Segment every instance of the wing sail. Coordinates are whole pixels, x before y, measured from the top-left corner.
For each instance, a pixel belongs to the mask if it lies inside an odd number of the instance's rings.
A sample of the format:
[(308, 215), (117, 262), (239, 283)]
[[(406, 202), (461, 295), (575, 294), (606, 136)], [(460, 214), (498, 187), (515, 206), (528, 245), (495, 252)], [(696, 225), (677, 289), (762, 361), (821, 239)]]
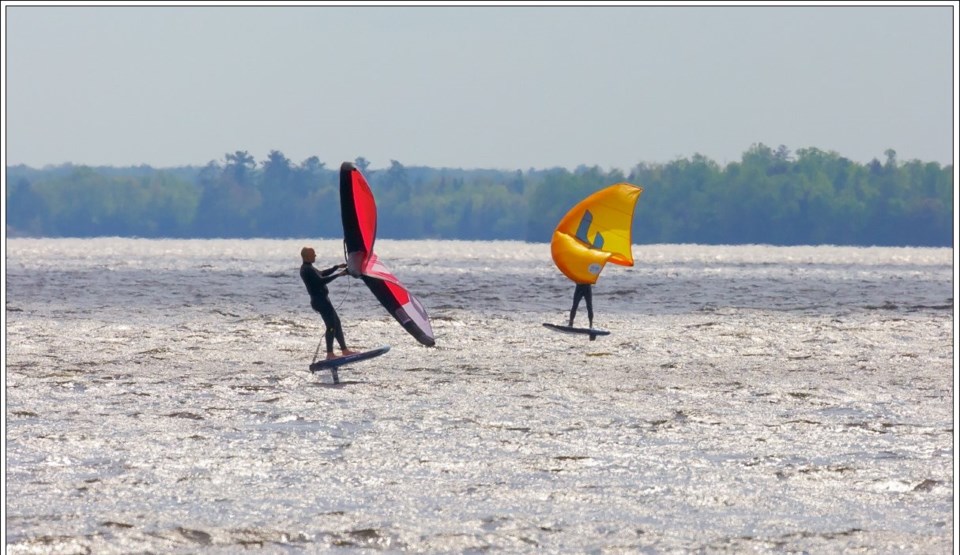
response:
[(359, 170), (351, 162), (343, 162), (340, 171), (340, 191), (341, 215), (344, 232), (344, 239), (347, 256), (348, 272), (354, 277), (360, 277), (369, 256), (373, 251), (377, 228), (377, 216), (375, 200), (367, 182)]
[(343, 162), (340, 172), (340, 188), (341, 210), (347, 259), (347, 269), (350, 275), (361, 278), (385, 309), (420, 343), (427, 346), (435, 346), (435, 340), (427, 313), (421, 302), (403, 286), (397, 278), (386, 268), (373, 251), (377, 226), (377, 217), (375, 199), (362, 173), (351, 162)]
[(435, 342), (427, 313), (421, 302), (400, 283), (379, 260), (375, 254), (371, 254), (367, 269), (363, 273), (362, 278), (374, 295), (386, 309), (417, 341), (426, 346), (434, 346)]
[(618, 183), (596, 192), (575, 205), (558, 223), (551, 240), (551, 254), (556, 265), (568, 278), (577, 283), (595, 283), (607, 262), (625, 266), (632, 266), (632, 224), (636, 203), (643, 189), (629, 183)]

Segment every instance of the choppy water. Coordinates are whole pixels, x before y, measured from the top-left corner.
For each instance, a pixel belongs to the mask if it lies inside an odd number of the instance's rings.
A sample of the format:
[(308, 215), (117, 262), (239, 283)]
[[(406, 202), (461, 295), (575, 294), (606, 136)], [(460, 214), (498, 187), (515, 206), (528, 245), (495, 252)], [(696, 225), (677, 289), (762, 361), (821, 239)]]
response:
[[(340, 371), (341, 384), (307, 371), (323, 331), (297, 274), (301, 241), (247, 240), (182, 241), (109, 239), (6, 240), (6, 553), (176, 553), (412, 551), (417, 552), (783, 552), (950, 553), (954, 539), (954, 313), (952, 253), (946, 249), (635, 246), (636, 267), (608, 267), (594, 291), (595, 325), (613, 333), (594, 342), (545, 330), (540, 323), (564, 321), (573, 288), (552, 266), (548, 245), (505, 242), (377, 241), (378, 255), (429, 309), (439, 347), (423, 348), (386, 314), (360, 281), (341, 277), (331, 287), (351, 347), (394, 346), (387, 355)], [(313, 241), (322, 268), (343, 260), (340, 241)]]

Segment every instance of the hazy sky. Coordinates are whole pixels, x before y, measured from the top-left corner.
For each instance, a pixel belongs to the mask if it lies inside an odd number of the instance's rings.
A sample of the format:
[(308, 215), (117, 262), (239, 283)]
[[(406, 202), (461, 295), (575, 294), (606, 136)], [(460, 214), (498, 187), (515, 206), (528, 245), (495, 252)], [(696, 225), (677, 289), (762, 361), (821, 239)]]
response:
[(887, 148), (897, 151), (898, 159), (953, 163), (955, 113), (954, 2), (917, 7), (893, 6), (531, 6), (220, 6), (61, 6), (4, 4), (5, 164), (147, 165), (162, 167), (204, 164), (243, 149), (260, 162), (276, 149), (297, 164), (314, 155), (331, 167), (363, 155), (378, 169), (395, 160), (407, 166), (508, 169), (590, 166), (628, 170), (640, 162), (666, 162), (700, 153), (722, 164), (738, 160), (752, 144), (831, 150), (861, 163), (884, 158)]

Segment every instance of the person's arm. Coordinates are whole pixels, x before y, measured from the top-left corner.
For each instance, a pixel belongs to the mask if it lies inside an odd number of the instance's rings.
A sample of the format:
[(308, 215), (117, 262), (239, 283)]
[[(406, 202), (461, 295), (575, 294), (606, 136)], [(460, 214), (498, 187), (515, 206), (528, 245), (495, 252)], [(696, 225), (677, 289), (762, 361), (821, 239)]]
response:
[(321, 271), (319, 272), (322, 277), (326, 277), (330, 275), (342, 267), (345, 267), (345, 263), (344, 265), (336, 265), (329, 268)]
[(345, 268), (345, 264), (341, 264), (322, 271), (317, 271), (321, 278), (322, 283), (326, 284), (331, 282), (335, 279), (346, 274), (345, 270), (339, 272), (335, 271), (342, 268)]

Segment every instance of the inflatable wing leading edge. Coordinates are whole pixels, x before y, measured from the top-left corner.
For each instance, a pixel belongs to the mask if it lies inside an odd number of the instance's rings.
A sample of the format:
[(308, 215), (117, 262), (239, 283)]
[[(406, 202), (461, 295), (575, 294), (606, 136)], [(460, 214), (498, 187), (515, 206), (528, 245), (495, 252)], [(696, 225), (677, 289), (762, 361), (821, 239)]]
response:
[(596, 283), (600, 273), (607, 262), (625, 266), (633, 266), (631, 246), (633, 217), (636, 204), (643, 188), (627, 183), (617, 183), (594, 193), (577, 204), (561, 219), (553, 234), (551, 242), (551, 252), (554, 262), (564, 275), (576, 283)]
[(377, 216), (374, 196), (361, 172), (351, 162), (343, 162), (340, 171), (340, 198), (345, 247), (347, 252), (347, 272), (354, 277), (360, 277), (383, 306), (417, 341), (426, 346), (434, 346), (435, 340), (427, 313), (420, 301), (403, 286), (399, 281), (382, 263), (373, 251), (377, 227)]

